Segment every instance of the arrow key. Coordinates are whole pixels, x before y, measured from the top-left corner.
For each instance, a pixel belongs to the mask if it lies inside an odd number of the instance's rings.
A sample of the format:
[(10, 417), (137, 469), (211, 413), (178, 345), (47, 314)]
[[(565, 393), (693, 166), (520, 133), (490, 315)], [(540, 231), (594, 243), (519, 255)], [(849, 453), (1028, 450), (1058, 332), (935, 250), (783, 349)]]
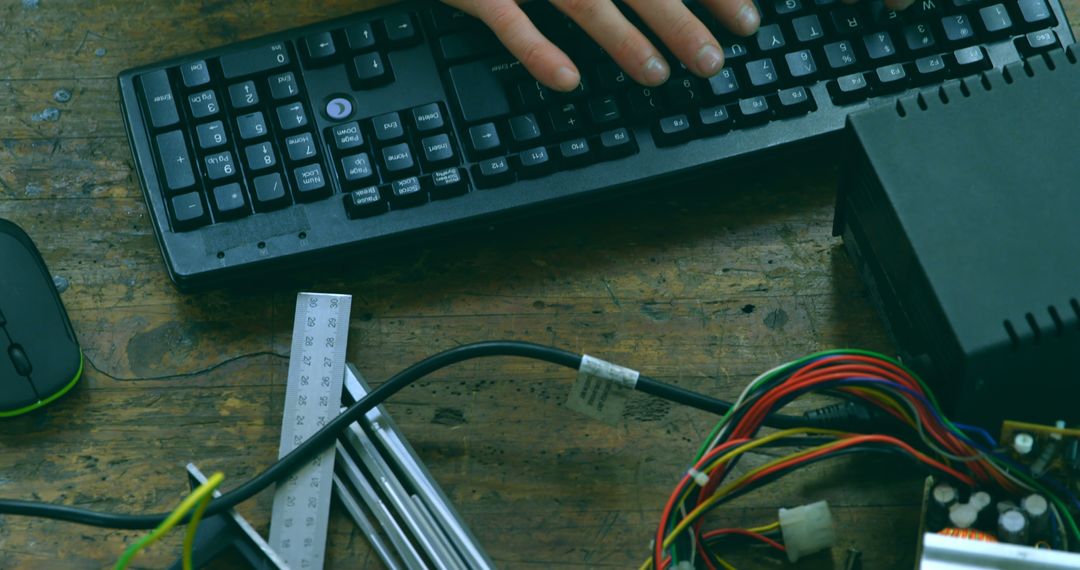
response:
[(333, 37), (330, 32), (322, 32), (308, 36), (304, 40), (303, 45), (307, 63), (315, 65), (319, 65), (327, 63), (334, 58), (337, 52)]
[(411, 14), (407, 13), (400, 13), (391, 15), (384, 19), (384, 25), (386, 29), (386, 36), (393, 47), (406, 47), (415, 43), (420, 40)]
[(485, 123), (470, 128), (468, 132), (469, 140), (473, 150), (479, 155), (483, 156), (487, 156), (498, 153), (502, 146), (496, 126), (492, 123)]

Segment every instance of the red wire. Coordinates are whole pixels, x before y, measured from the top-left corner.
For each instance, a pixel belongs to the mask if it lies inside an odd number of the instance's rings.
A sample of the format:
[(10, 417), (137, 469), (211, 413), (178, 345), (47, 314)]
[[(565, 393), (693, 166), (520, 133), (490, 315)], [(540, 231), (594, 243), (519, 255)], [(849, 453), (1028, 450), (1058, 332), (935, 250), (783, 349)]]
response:
[(707, 532), (701, 537), (706, 540), (718, 536), (736, 534), (749, 537), (764, 543), (782, 552), (786, 552), (785, 546), (761, 534), (751, 532), (745, 529), (731, 528), (719, 529)]

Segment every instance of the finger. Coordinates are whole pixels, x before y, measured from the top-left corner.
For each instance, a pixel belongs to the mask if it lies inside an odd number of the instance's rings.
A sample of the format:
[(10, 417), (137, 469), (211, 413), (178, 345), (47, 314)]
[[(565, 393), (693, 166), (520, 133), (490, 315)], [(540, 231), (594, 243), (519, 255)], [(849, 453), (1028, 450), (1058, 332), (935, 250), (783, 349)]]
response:
[(748, 36), (756, 32), (760, 26), (761, 18), (753, 0), (706, 0), (704, 4), (716, 18), (730, 30), (739, 35)]
[[(528, 71), (540, 82), (556, 90), (566, 92), (574, 90), (580, 84), (580, 73), (566, 54), (547, 39), (540, 32), (513, 0), (486, 0), (482, 2), (470, 3), (466, 10), (484, 21), (511, 53), (518, 58)], [(482, 10), (477, 6), (483, 5)]]
[(670, 77), (670, 68), (661, 54), (643, 34), (609, 1), (583, 0), (551, 0), (553, 4), (572, 19), (602, 47), (634, 80), (643, 85), (652, 86), (660, 85)]
[(723, 56), (718, 43), (714, 36), (696, 16), (679, 0), (625, 0), (631, 7), (689, 69), (700, 76), (709, 77), (716, 74), (723, 64)]

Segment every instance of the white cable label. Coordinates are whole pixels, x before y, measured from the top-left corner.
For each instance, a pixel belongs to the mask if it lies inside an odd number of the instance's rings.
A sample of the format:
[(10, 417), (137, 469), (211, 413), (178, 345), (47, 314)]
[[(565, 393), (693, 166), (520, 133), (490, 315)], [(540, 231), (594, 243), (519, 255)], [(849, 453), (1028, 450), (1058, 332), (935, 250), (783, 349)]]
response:
[(568, 408), (603, 422), (616, 425), (621, 419), (631, 392), (635, 388), (639, 373), (634, 370), (616, 365), (600, 359), (585, 355), (579, 368), (578, 375), (566, 403)]

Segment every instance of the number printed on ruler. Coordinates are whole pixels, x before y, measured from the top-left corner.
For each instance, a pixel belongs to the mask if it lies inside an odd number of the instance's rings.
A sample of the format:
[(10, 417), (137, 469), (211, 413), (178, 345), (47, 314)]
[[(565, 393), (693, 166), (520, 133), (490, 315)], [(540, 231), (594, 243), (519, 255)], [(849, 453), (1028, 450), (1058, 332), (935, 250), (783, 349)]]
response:
[[(293, 332), (293, 339), (279, 453), (279, 458), (288, 454), (338, 414), (340, 408), (351, 296), (302, 293), (298, 296)], [(270, 543), (293, 569), (315, 569), (323, 566), (334, 456), (334, 449), (329, 448), (295, 473), (275, 491)]]

